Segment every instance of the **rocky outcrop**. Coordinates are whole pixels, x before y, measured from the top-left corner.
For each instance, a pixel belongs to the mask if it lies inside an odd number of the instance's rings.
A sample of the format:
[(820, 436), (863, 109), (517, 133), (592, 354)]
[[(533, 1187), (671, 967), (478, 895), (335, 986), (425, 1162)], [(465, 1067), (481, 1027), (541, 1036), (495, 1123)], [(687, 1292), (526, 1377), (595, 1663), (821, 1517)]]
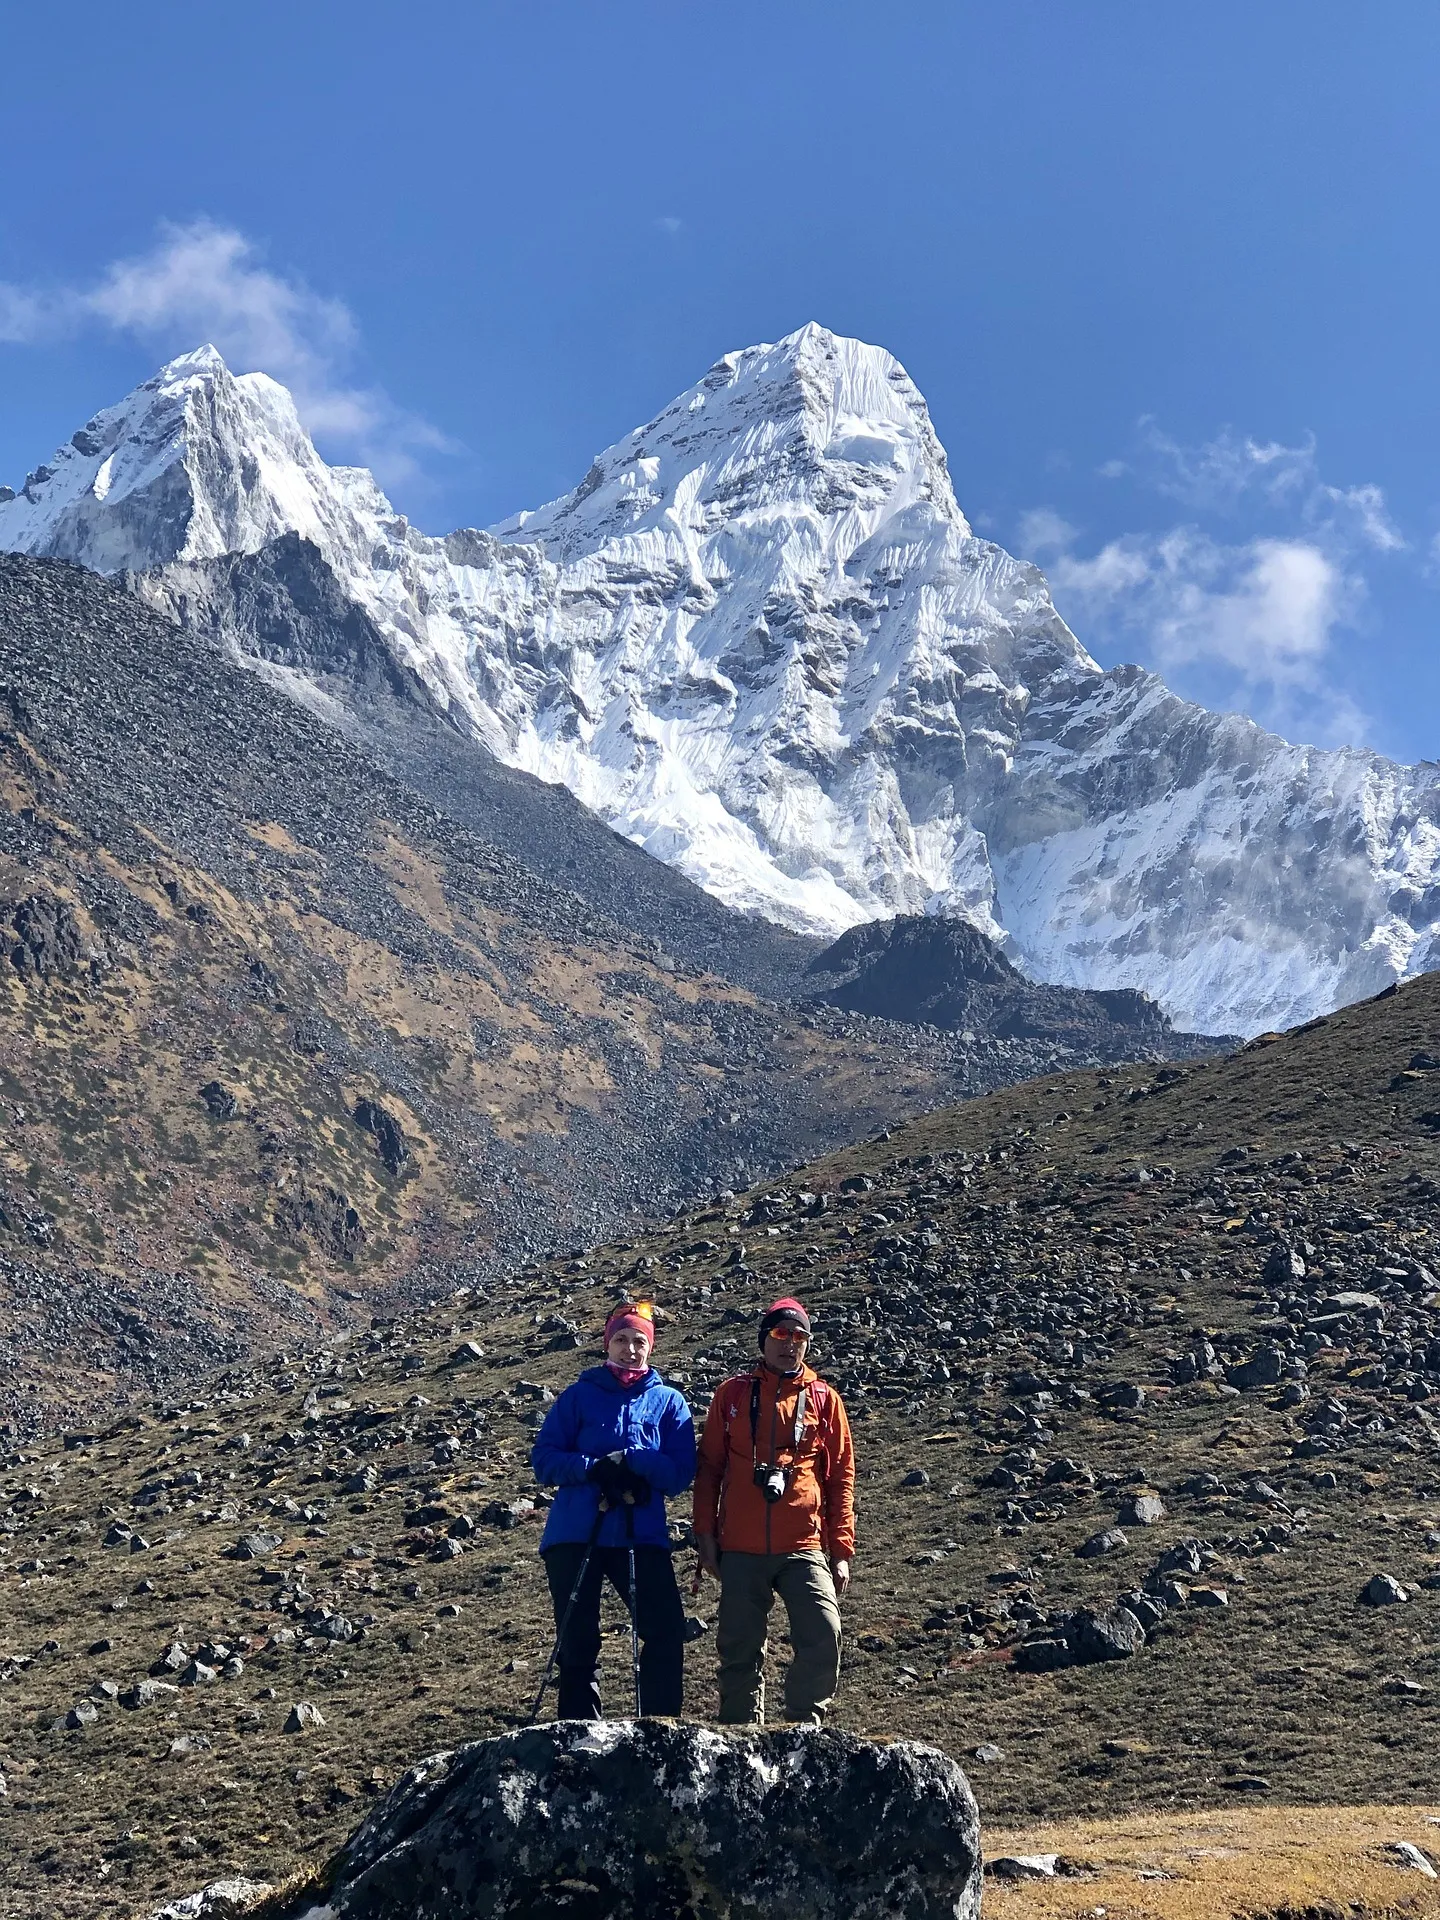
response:
[(818, 1001), (868, 1016), (931, 1025), (947, 1031), (1045, 1042), (1096, 1059), (1166, 1058), (1216, 1050), (1223, 1042), (1208, 1037), (1176, 1034), (1160, 1006), (1145, 993), (1126, 989), (1099, 991), (1040, 984), (1025, 977), (990, 938), (968, 922), (931, 916), (907, 916), (852, 928), (815, 957), (807, 971), (810, 979), (828, 981), (812, 996)]
[(352, 1115), (356, 1124), (374, 1138), (378, 1155), (390, 1173), (397, 1176), (410, 1157), (410, 1150), (400, 1123), (381, 1103), (363, 1097), (356, 1104)]
[(940, 1750), (908, 1741), (876, 1742), (837, 1732), (797, 1728), (729, 1735), (682, 1722), (568, 1722), (514, 1733), (435, 1756), (410, 1770), (307, 1890), (282, 1908), (276, 1920), (387, 1920), (443, 1914), (449, 1920), (733, 1920), (761, 1914), (808, 1920), (970, 1920), (979, 1914), (981, 1862), (977, 1806), (962, 1771)]
[(11, 907), (11, 963), (23, 980), (69, 979), (87, 967), (97, 972), (104, 962), (98, 951), (92, 951), (71, 907), (64, 901), (45, 894), (33, 894)]
[(314, 1183), (299, 1169), (287, 1167), (278, 1171), (274, 1212), (277, 1224), (290, 1233), (303, 1235), (345, 1262), (354, 1259), (367, 1238), (363, 1221), (346, 1194), (325, 1183)]

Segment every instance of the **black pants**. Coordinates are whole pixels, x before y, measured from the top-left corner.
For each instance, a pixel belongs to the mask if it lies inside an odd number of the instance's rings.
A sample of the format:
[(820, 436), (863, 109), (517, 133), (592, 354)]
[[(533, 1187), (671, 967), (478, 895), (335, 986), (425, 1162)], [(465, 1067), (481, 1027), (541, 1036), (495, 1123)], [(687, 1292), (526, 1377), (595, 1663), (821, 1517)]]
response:
[[(668, 1549), (644, 1545), (634, 1548), (636, 1584), (635, 1625), (641, 1641), (640, 1676), (641, 1713), (646, 1716), (679, 1717), (682, 1713), (684, 1614)], [(601, 1639), (599, 1615), (603, 1581), (607, 1578), (629, 1607), (629, 1549), (595, 1547), (559, 1650), (558, 1714), (561, 1719), (599, 1719), (603, 1717), (599, 1682)], [(586, 1550), (583, 1543), (561, 1543), (547, 1549), (543, 1555), (558, 1631)]]

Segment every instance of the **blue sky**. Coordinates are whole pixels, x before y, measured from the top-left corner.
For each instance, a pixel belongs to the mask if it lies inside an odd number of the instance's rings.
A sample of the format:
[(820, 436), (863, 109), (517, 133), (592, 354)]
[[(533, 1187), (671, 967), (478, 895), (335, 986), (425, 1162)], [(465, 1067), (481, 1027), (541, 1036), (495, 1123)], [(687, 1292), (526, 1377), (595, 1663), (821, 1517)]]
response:
[(372, 1), (5, 8), (0, 82), (0, 478), (15, 484), (80, 422), (201, 336), (297, 385), (326, 454), (374, 463), (399, 504), (428, 529), (493, 521), (578, 482), (593, 452), (657, 411), (727, 349), (777, 337), (811, 318), (890, 347), (927, 394), (964, 509), (983, 533), (1046, 564), (1062, 611), (1101, 660), (1141, 659), (1195, 698), (1248, 711), (1297, 738), (1368, 744), (1405, 758), (1440, 757), (1440, 512), (1436, 209), (1440, 202), (1440, 8), (1404, 0), (1366, 9), (1319, 0), (1180, 6), (782, 0), (370, 4)]

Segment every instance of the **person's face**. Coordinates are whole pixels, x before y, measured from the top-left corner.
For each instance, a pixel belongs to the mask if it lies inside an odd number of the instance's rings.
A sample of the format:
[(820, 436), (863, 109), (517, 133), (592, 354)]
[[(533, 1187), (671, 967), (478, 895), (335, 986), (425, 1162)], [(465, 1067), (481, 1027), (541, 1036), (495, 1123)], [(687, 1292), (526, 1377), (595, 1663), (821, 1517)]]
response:
[(644, 1334), (636, 1329), (626, 1327), (617, 1329), (610, 1337), (607, 1343), (607, 1358), (616, 1366), (634, 1369), (644, 1369), (648, 1364), (650, 1342)]
[(809, 1336), (797, 1329), (781, 1326), (767, 1335), (763, 1355), (766, 1365), (776, 1372), (793, 1373), (803, 1366), (809, 1343)]

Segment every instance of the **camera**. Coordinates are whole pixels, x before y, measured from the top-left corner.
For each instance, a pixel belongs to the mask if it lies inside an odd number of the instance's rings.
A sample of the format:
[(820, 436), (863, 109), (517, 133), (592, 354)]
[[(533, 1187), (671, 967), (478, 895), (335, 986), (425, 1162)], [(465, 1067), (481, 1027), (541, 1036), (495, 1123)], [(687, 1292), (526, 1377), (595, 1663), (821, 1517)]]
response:
[(760, 1490), (767, 1503), (774, 1504), (782, 1499), (786, 1490), (787, 1472), (781, 1465), (757, 1463), (754, 1467), (753, 1475), (754, 1483)]

